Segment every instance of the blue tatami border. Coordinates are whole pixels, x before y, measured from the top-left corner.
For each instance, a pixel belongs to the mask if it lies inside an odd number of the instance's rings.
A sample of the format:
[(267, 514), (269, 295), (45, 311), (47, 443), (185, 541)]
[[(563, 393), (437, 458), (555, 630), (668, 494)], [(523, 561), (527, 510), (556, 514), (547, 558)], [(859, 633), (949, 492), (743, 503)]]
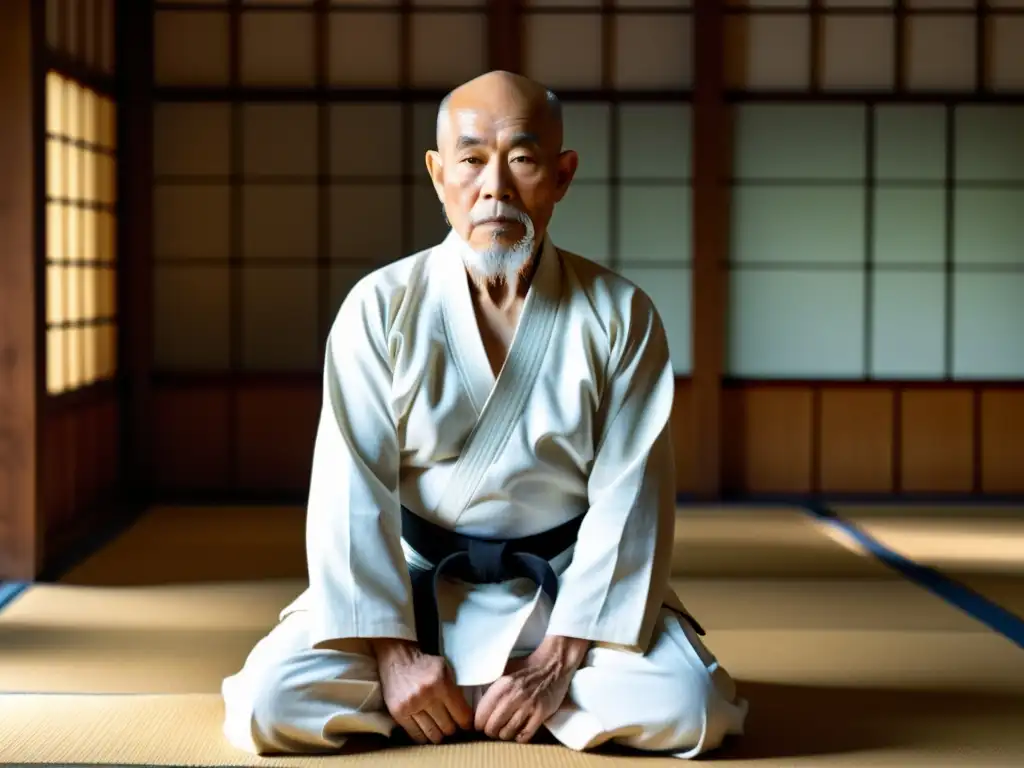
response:
[(27, 582), (13, 581), (8, 581), (4, 582), (0, 582), (0, 612), (9, 604), (15, 600), (26, 589), (31, 585)]
[(936, 569), (919, 564), (884, 545), (854, 523), (845, 519), (825, 506), (808, 505), (804, 507), (808, 513), (825, 524), (832, 525), (842, 530), (879, 561), (916, 585), (929, 591), (1024, 649), (1024, 620), (996, 603)]

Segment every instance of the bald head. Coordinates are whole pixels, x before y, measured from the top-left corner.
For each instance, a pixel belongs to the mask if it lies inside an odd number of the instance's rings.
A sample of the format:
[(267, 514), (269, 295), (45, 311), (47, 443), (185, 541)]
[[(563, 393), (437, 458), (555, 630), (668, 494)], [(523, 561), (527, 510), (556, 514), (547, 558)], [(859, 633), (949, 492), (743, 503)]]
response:
[(561, 103), (555, 93), (533, 80), (511, 72), (498, 70), (483, 74), (454, 89), (443, 98), (439, 106), (436, 124), (436, 141), (439, 149), (450, 134), (452, 111), (467, 108), (472, 109), (487, 105), (500, 110), (504, 108), (514, 113), (526, 113), (539, 118), (538, 122), (547, 128), (547, 139), (554, 142), (555, 151), (561, 150), (563, 139), (563, 121)]
[(527, 264), (544, 236), (555, 205), (565, 195), (577, 167), (576, 152), (562, 150), (563, 130), (561, 111), (557, 97), (545, 87), (525, 77), (501, 71), (484, 74), (456, 88), (441, 101), (437, 121), (437, 149), (426, 152), (426, 164), (438, 196), (444, 206), (449, 223), (470, 247), (466, 257), (472, 270), (490, 277), (511, 274)]

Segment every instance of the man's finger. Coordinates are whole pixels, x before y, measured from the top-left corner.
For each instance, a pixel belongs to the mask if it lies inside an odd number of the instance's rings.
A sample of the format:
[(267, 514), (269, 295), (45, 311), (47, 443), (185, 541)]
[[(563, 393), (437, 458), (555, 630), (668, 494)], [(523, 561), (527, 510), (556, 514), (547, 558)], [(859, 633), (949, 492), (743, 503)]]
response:
[(477, 705), (474, 720), (474, 726), (476, 730), (480, 731), (484, 730), (498, 702), (500, 701), (508, 687), (508, 678), (502, 677), (493, 683), (484, 693)]
[(444, 703), (440, 702), (435, 702), (428, 706), (426, 712), (433, 720), (444, 735), (451, 736), (455, 734), (457, 728)]
[(397, 722), (406, 732), (415, 743), (422, 744), (428, 743), (428, 739), (421, 729), (411, 717), (405, 718), (396, 718)]
[(517, 736), (529, 719), (532, 714), (532, 708), (524, 705), (515, 710), (510, 718), (504, 726), (499, 730), (499, 738), (504, 741), (509, 741)]
[(489, 738), (498, 738), (502, 729), (525, 702), (509, 688), (497, 703), (485, 726), (484, 731)]
[(533, 739), (539, 729), (544, 723), (546, 719), (543, 709), (539, 707), (535, 707), (530, 717), (525, 726), (515, 737), (516, 741), (520, 743), (528, 743)]
[(428, 741), (434, 744), (439, 744), (443, 739), (443, 734), (437, 724), (427, 712), (421, 712), (411, 716)]

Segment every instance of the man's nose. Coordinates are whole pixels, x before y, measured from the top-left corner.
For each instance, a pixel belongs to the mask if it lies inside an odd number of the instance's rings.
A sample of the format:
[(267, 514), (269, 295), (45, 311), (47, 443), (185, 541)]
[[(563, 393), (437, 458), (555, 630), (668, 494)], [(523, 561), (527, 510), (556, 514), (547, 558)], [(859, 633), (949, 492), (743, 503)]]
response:
[(504, 202), (510, 202), (514, 195), (514, 187), (507, 166), (495, 158), (484, 171), (482, 182), (481, 196), (489, 200), (498, 200)]

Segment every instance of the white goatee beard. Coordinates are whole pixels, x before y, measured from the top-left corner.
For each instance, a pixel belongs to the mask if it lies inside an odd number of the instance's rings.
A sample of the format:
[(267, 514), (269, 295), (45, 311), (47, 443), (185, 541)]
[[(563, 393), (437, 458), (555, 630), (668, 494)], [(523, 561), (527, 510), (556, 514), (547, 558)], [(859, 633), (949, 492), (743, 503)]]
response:
[(505, 246), (494, 242), (486, 251), (478, 251), (467, 244), (463, 256), (466, 266), (474, 273), (490, 281), (502, 279), (506, 282), (511, 282), (527, 263), (532, 255), (534, 247), (534, 239), (532, 234), (528, 237), (524, 237), (512, 246)]
[(528, 262), (533, 254), (535, 245), (535, 228), (531, 218), (526, 214), (510, 205), (499, 203), (486, 206), (486, 210), (474, 211), (473, 220), (479, 221), (496, 216), (513, 219), (522, 223), (526, 230), (522, 238), (511, 245), (503, 245), (496, 239), (500, 230), (495, 231), (494, 240), (485, 250), (479, 251), (463, 240), (462, 257), (466, 267), (474, 274), (489, 281), (503, 280), (510, 283)]

